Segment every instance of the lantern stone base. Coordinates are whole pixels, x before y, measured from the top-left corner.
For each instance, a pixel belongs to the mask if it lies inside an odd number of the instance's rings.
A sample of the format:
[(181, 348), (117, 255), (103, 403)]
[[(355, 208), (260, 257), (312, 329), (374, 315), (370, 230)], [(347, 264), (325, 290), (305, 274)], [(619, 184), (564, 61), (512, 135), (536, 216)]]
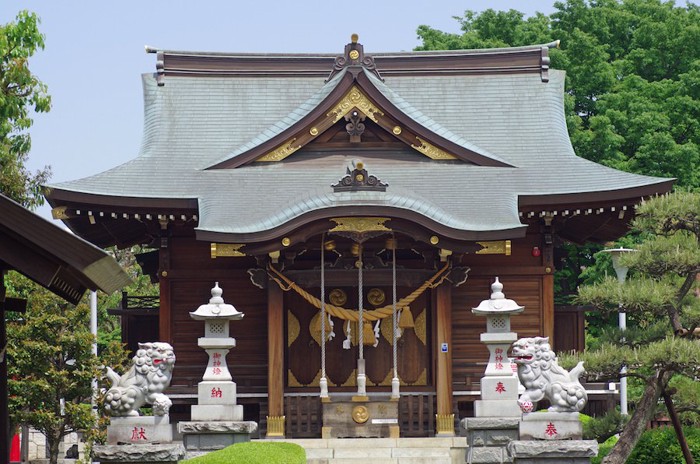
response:
[(323, 402), (323, 419), (322, 438), (399, 438), (398, 411), (398, 401), (387, 401), (377, 400), (360, 402), (353, 399), (353, 401), (339, 401)]
[(536, 441), (513, 441), (508, 446), (508, 450), (510, 455), (517, 464), (559, 464), (563, 463), (572, 464), (586, 464), (590, 463), (592, 457), (598, 456), (598, 443), (594, 440), (578, 440)]
[(520, 417), (522, 412), (516, 400), (476, 400), (474, 403), (475, 417)]
[(187, 459), (208, 452), (218, 450), (237, 443), (248, 442), (252, 433), (257, 431), (258, 423), (251, 421), (189, 421), (189, 422), (178, 422), (178, 432), (182, 434), (184, 446), (187, 452)]
[(467, 462), (484, 464), (509, 463), (513, 461), (507, 450), (508, 443), (518, 439), (518, 433), (519, 417), (495, 418), (475, 418), (463, 418), (460, 423), (463, 433), (467, 435)]
[(171, 443), (167, 444), (138, 444), (116, 445), (95, 445), (93, 449), (93, 458), (102, 463), (155, 464), (174, 464), (185, 457), (185, 447), (180, 443)]
[(126, 444), (137, 444), (170, 443), (173, 441), (173, 430), (170, 424), (168, 415), (162, 416), (144, 416), (122, 417), (111, 417), (110, 424), (107, 428), (107, 443), (111, 445)]
[(535, 412), (523, 414), (519, 430), (521, 440), (581, 440), (582, 436), (582, 424), (579, 419), (579, 412)]
[(243, 421), (243, 405), (193, 405), (191, 408), (191, 417), (192, 421)]

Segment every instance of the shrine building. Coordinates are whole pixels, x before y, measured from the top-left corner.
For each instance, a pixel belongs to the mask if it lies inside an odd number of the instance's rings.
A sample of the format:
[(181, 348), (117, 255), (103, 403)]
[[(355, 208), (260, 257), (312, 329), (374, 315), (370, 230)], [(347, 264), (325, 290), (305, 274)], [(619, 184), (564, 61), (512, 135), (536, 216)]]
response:
[(143, 268), (160, 287), (159, 306), (131, 311), (127, 302), (121, 312), (126, 341), (164, 341), (172, 344), (178, 358), (170, 391), (175, 404), (171, 415), (187, 420), (208, 356), (196, 345), (204, 327), (188, 314), (209, 300), (215, 281), (223, 290), (223, 298), (246, 316), (229, 324), (237, 343), (226, 358), (248, 420), (260, 422), (261, 436), (320, 437), (324, 431), (323, 402), (393, 400), (399, 405), (392, 435), (425, 436), (454, 434), (457, 418), (470, 415), (488, 354), (479, 337), (486, 323), (470, 311), (490, 295), (490, 284), (499, 276), (505, 295), (526, 309), (511, 321), (519, 336), (551, 336), (558, 330), (554, 304), (554, 248), (563, 241), (604, 242), (624, 235), (639, 199), (670, 191), (673, 181), (622, 172), (576, 157), (568, 135), (564, 111), (564, 71), (550, 69), (549, 51), (556, 43), (515, 48), (434, 52), (366, 53), (355, 36), (341, 55), (214, 53), (155, 50), (156, 72), (143, 75), (145, 114), (142, 148), (135, 159), (93, 177), (47, 186), (46, 195), (55, 215), (79, 236), (100, 247), (143, 245), (153, 250), (139, 257)]

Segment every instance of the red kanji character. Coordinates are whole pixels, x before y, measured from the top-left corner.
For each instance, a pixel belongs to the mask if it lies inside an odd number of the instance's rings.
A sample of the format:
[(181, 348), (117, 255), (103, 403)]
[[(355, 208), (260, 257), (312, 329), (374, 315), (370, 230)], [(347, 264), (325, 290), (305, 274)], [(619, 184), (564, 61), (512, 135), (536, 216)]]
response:
[(212, 398), (221, 398), (222, 396), (222, 391), (220, 388), (216, 387), (214, 388), (212, 388), (211, 395)]
[(552, 437), (558, 434), (558, 433), (555, 426), (551, 421), (547, 426), (546, 431), (545, 429), (545, 434), (549, 436), (550, 437)]
[(497, 355), (495, 358), (497, 362), (502, 362), (503, 360), (503, 356), (501, 355)]
[(214, 367), (213, 370), (213, 374), (216, 375), (220, 375), (222, 371), (221, 370), (219, 367)]
[(499, 354), (503, 354), (503, 349), (499, 348), (496, 348), (495, 351), (495, 353), (501, 355)]
[(217, 352), (213, 354), (213, 358), (216, 359), (217, 359), (221, 358), (221, 354)]
[(497, 362), (495, 365), (495, 369), (500, 370), (504, 369), (503, 368), (503, 364), (501, 362)]
[(501, 393), (505, 392), (506, 390), (502, 382), (498, 382), (496, 386), (496, 387), (495, 391), (500, 394)]
[(143, 427), (139, 428), (140, 427), (135, 427), (132, 431), (132, 435), (131, 439), (134, 440), (147, 440), (147, 438), (145, 434), (145, 430)]
[(214, 366), (221, 366), (221, 361), (217, 360), (216, 359), (213, 363)]

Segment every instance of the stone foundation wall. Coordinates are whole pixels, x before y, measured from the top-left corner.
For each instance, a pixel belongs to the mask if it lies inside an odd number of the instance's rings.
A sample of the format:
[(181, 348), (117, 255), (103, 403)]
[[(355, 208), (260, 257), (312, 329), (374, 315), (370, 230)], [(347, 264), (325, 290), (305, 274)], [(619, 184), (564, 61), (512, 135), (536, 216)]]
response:
[[(42, 433), (29, 428), (28, 437), (28, 462), (31, 464), (42, 464), (48, 461), (48, 449), (45, 436)], [(74, 445), (78, 446), (79, 458), (83, 458), (85, 444), (82, 440), (81, 434), (73, 433), (64, 438), (63, 442), (59, 445), (59, 463), (71, 464), (77, 460), (73, 458), (67, 459), (66, 456), (67, 451)]]

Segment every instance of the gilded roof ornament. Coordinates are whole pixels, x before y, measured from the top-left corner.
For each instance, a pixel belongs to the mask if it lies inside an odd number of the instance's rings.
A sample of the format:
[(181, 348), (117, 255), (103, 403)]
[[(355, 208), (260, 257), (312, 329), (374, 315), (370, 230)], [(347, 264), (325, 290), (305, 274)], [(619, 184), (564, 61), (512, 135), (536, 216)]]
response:
[(383, 82), (384, 80), (376, 68), (375, 62), (373, 57), (364, 54), (363, 44), (358, 43), (358, 34), (352, 34), (350, 42), (345, 47), (343, 56), (336, 57), (333, 68), (330, 74), (326, 80), (326, 82), (330, 81), (335, 75), (347, 68), (352, 74), (356, 77), (363, 68), (372, 73)]
[(369, 175), (363, 163), (359, 161), (354, 164), (352, 171), (348, 167), (346, 176), (340, 179), (338, 183), (332, 186), (335, 192), (345, 192), (349, 191), (353, 192), (358, 191), (379, 191), (384, 192), (389, 184), (386, 184), (373, 175)]

